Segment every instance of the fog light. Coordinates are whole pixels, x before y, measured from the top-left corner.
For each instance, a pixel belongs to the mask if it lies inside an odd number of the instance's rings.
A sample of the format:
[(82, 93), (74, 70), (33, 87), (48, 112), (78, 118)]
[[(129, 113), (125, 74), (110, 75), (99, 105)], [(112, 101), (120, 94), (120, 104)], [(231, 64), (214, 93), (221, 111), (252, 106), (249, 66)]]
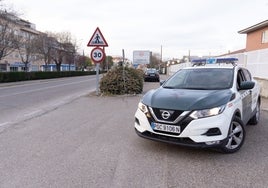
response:
[(208, 145), (215, 145), (220, 143), (220, 141), (208, 141), (210, 142), (205, 142), (207, 146)]
[(139, 125), (140, 125), (140, 123), (138, 119), (139, 118), (135, 118), (135, 122)]
[(219, 128), (210, 128), (207, 132), (202, 135), (210, 136), (214, 136), (221, 135), (221, 132)]

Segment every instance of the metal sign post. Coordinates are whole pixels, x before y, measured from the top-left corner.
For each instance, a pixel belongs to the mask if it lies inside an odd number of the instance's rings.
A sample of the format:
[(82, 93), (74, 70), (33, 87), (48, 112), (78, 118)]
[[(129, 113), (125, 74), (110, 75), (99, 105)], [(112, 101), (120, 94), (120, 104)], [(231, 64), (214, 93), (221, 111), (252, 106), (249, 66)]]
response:
[(99, 65), (101, 64), (97, 63), (96, 66), (96, 95), (99, 95)]
[(99, 65), (105, 58), (105, 54), (104, 50), (98, 47), (94, 48), (91, 52), (91, 58), (94, 62), (96, 65), (96, 95), (99, 95)]
[[(108, 44), (102, 34), (99, 28), (97, 27), (90, 40), (87, 45), (88, 47), (92, 46), (96, 47), (92, 49), (91, 54), (91, 58), (96, 65), (96, 95), (99, 95), (99, 70), (100, 65), (99, 65), (105, 58), (105, 56), (104, 47), (108, 46)], [(101, 48), (99, 47), (103, 47), (103, 49)]]

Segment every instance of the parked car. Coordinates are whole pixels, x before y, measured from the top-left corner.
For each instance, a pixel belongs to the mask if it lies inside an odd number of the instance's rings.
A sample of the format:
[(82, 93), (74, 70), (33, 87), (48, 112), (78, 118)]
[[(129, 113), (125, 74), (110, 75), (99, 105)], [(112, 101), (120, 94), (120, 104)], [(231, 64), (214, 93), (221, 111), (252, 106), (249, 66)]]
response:
[(253, 79), (250, 73), (247, 69), (231, 64), (224, 66), (216, 64), (210, 65), (201, 63), (196, 66), (181, 69), (167, 80), (163, 82), (159, 88), (148, 92), (142, 97), (135, 115), (135, 129), (137, 134), (143, 138), (186, 146), (219, 148), (223, 153), (232, 153), (238, 151), (244, 143), (246, 133), (244, 127), (248, 124), (256, 125), (259, 121), (261, 100), (260, 93), (260, 87), (257, 82)]
[(159, 72), (155, 69), (153, 68), (149, 68), (151, 69), (147, 69), (144, 74), (144, 81), (155, 81), (159, 82), (160, 80)]

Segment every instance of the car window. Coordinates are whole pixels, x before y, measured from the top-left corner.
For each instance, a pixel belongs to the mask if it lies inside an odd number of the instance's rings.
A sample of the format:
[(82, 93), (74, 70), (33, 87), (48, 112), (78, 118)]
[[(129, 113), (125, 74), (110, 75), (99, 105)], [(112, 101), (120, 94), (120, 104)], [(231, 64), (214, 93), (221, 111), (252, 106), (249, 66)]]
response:
[(150, 74), (151, 73), (158, 73), (156, 69), (147, 69), (146, 72)]
[(233, 75), (233, 69), (207, 68), (208, 69), (202, 68), (200, 69), (183, 69), (179, 71), (172, 77), (168, 80), (167, 80), (163, 86), (163, 87), (167, 88), (188, 89), (195, 89), (210, 90), (225, 89), (230, 88), (232, 87)]

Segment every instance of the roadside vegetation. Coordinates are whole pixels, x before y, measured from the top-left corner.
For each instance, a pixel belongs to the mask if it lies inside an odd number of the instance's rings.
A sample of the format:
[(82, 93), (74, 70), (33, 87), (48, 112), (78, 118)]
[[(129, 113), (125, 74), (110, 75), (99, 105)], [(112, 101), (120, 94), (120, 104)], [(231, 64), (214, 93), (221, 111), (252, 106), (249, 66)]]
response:
[(100, 90), (102, 94), (107, 95), (114, 95), (133, 94), (138, 94), (142, 93), (143, 89), (143, 71), (137, 69), (119, 66), (108, 71), (103, 77), (100, 82)]
[[(31, 80), (48, 79), (66, 77), (80, 76), (91, 75), (95, 75), (96, 73), (96, 71), (67, 71), (55, 72), (57, 71), (51, 72), (44, 72), (38, 71), (40, 72), (0, 72), (0, 83), (11, 82), (24, 81)], [(102, 73), (101, 71), (100, 73)]]

